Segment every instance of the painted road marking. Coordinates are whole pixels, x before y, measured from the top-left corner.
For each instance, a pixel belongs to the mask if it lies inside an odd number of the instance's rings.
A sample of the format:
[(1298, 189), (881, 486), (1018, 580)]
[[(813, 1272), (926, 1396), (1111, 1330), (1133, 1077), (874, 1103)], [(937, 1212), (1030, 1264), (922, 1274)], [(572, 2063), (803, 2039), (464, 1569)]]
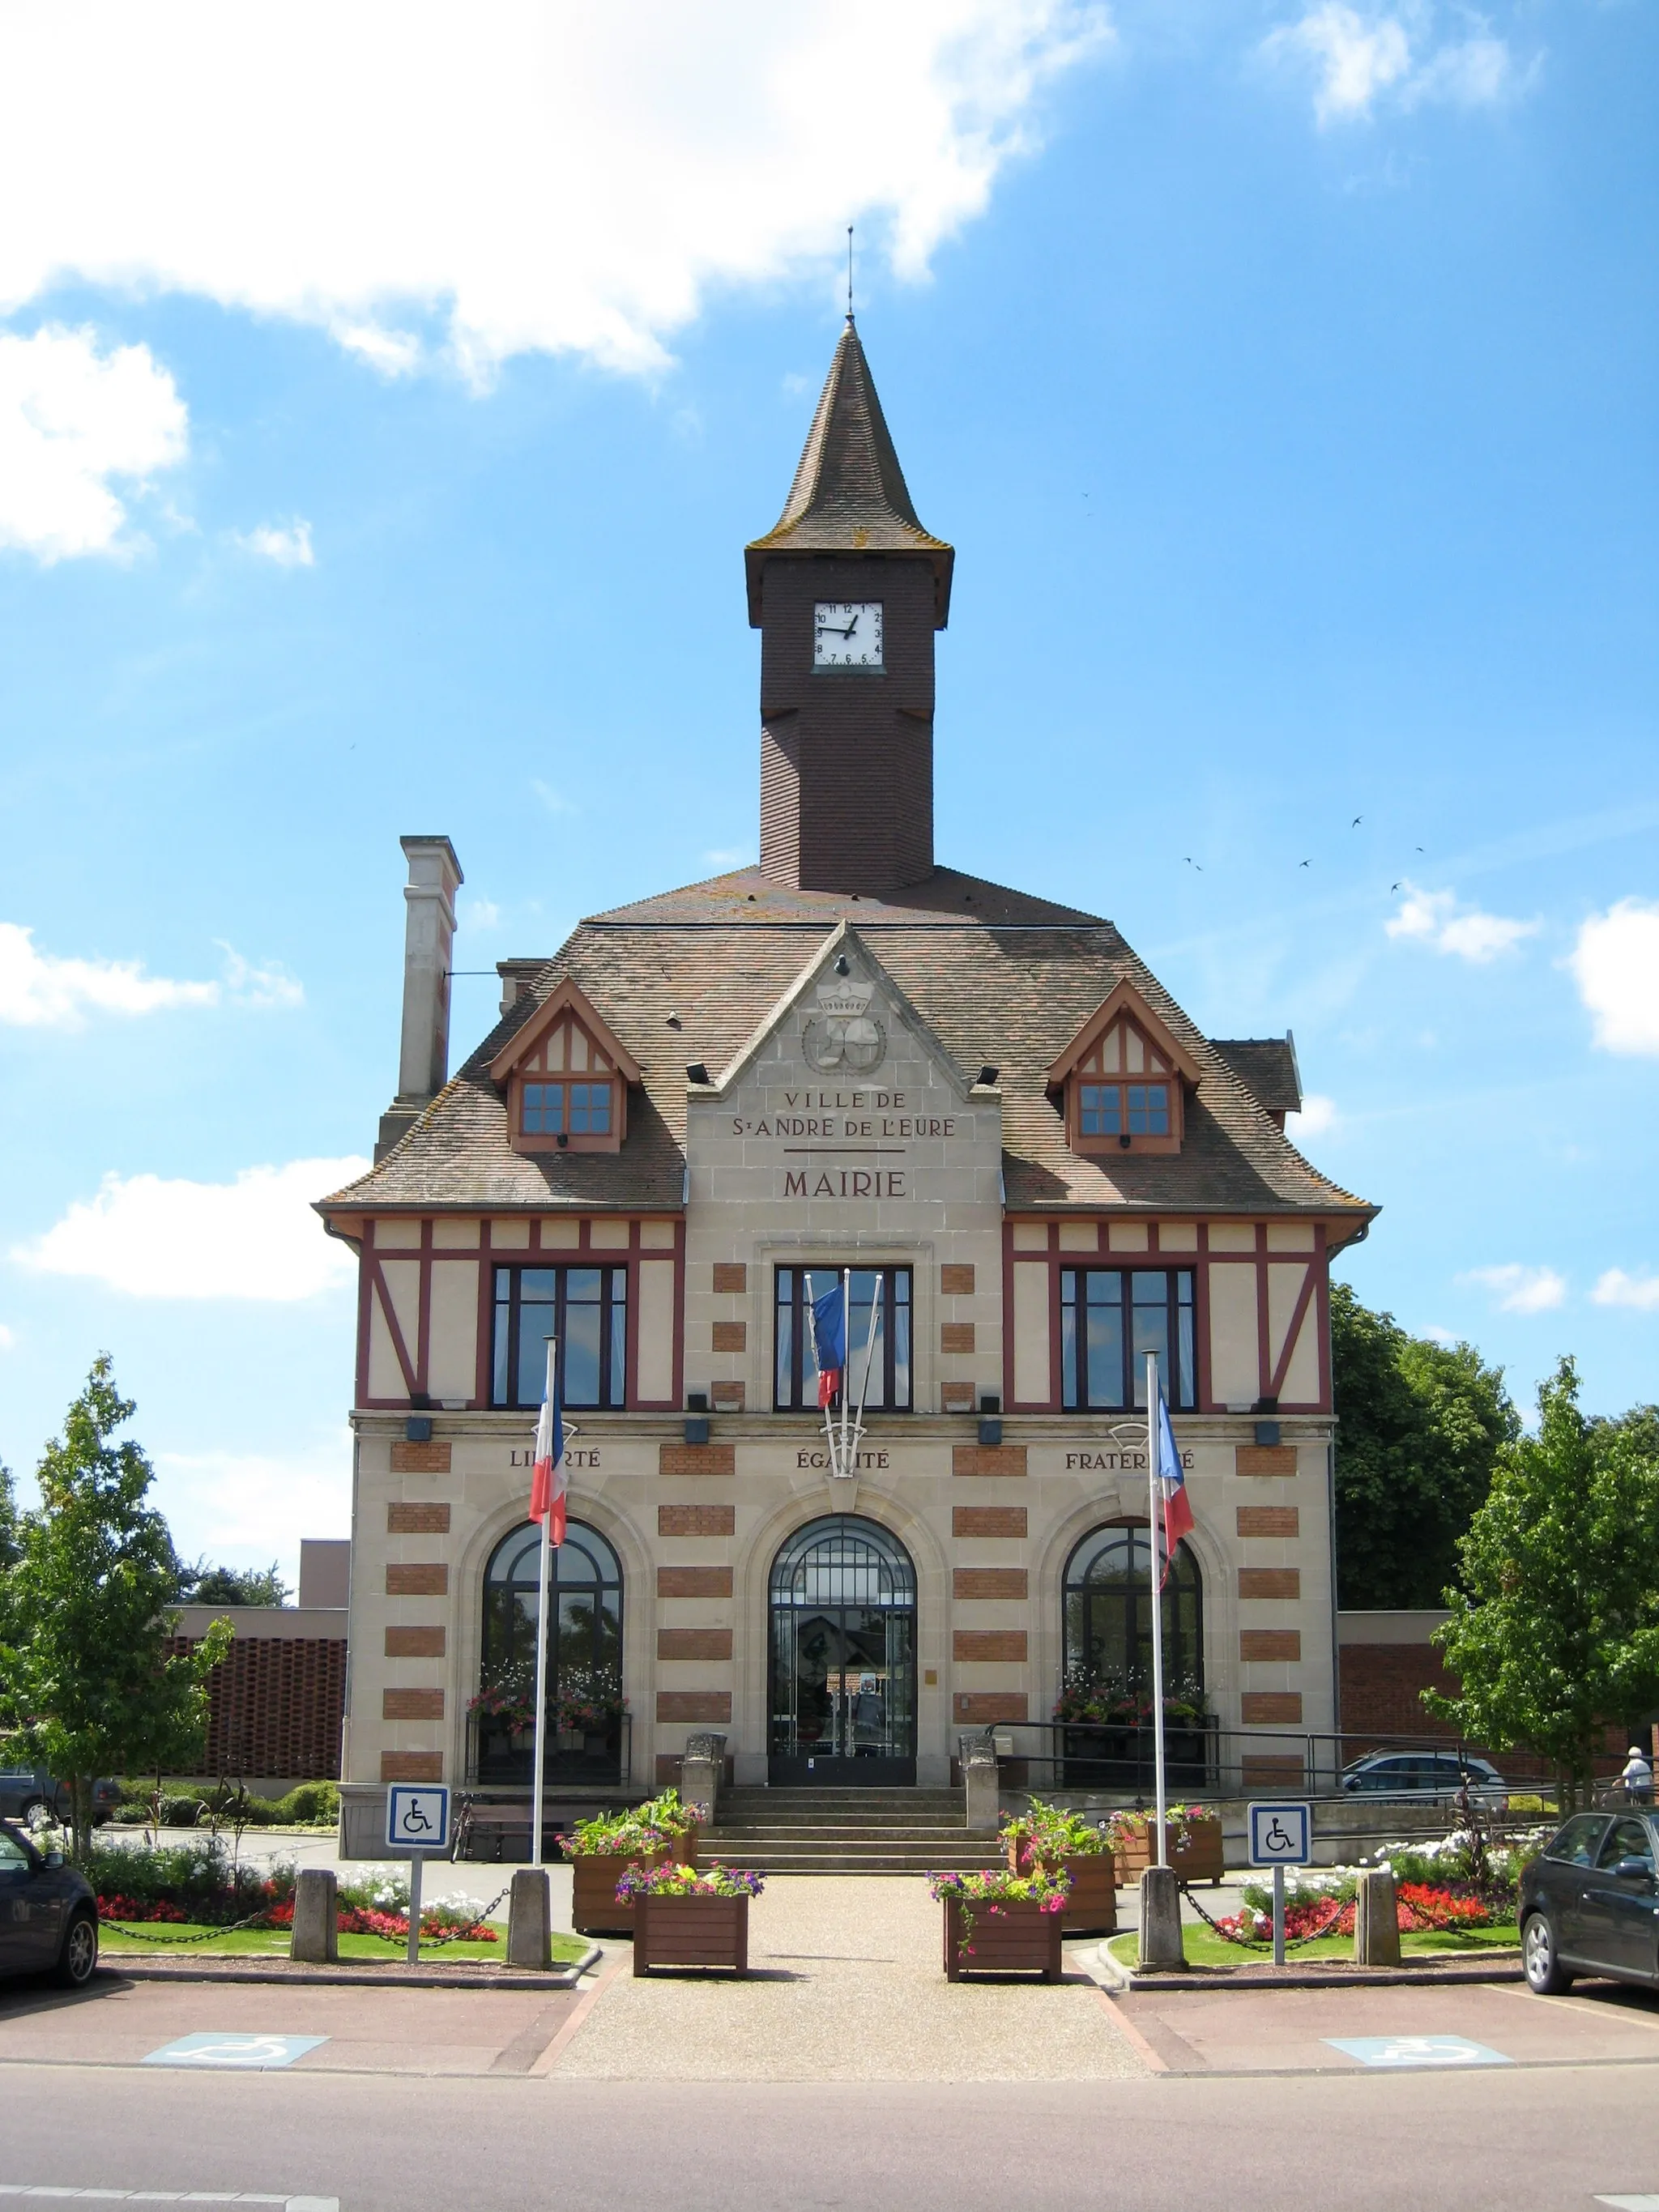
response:
[(283, 2212), (340, 2212), (339, 2198), (251, 2192), (177, 2191), (0, 2184), (0, 2198), (87, 2202), (173, 2203), (202, 2205), (260, 2205), (283, 2208)]
[(178, 2039), (146, 2056), (142, 2063), (148, 2064), (210, 2069), (267, 2069), (289, 2067), (301, 2056), (328, 2040), (327, 2037), (221, 2033), (198, 2033)]
[(1613, 2212), (1659, 2212), (1659, 2194), (1627, 2194), (1624, 2195), (1599, 2195), (1593, 2200), (1599, 2204), (1613, 2209)]
[(1324, 2039), (1328, 2044), (1369, 2066), (1409, 2068), (1505, 2064), (1514, 2063), (1504, 2054), (1458, 2036), (1401, 2036)]

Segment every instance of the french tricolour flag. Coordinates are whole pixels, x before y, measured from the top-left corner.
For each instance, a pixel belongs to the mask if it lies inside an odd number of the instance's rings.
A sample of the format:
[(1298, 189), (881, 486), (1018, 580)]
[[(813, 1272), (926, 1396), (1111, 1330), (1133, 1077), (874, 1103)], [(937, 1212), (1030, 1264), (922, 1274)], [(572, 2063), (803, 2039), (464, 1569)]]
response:
[(843, 1278), (837, 1278), (833, 1289), (811, 1301), (813, 1342), (819, 1375), (818, 1403), (821, 1408), (829, 1407), (841, 1386), (847, 1355), (846, 1288)]
[(540, 1412), (536, 1436), (529, 1518), (535, 1522), (548, 1521), (550, 1543), (556, 1548), (562, 1546), (566, 1534), (568, 1475), (564, 1464), (564, 1448), (558, 1382), (556, 1376), (550, 1378)]
[(1159, 1583), (1160, 1590), (1167, 1581), (1170, 1562), (1176, 1547), (1195, 1526), (1180, 1453), (1174, 1439), (1166, 1401), (1160, 1389), (1157, 1411), (1158, 1474), (1163, 1498), (1163, 1559)]

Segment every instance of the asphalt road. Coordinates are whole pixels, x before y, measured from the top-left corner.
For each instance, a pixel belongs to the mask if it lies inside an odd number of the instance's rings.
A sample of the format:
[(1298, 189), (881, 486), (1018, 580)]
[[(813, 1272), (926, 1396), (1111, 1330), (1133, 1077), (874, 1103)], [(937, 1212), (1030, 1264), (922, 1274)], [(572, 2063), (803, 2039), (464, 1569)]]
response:
[(529, 2212), (599, 2203), (672, 2202), (679, 2212), (776, 2212), (781, 2205), (943, 2212), (1130, 2205), (1143, 2212), (1214, 2205), (1232, 2212), (1393, 2212), (1454, 2201), (1462, 2212), (1590, 2209), (1597, 2196), (1659, 2190), (1659, 2075), (1639, 2064), (1459, 2072), (1027, 2084), (655, 2084), (292, 2073), (214, 2076), (90, 2067), (7, 2066), (0, 2078), (0, 2185), (136, 2191), (246, 2191), (337, 2200), (342, 2212)]

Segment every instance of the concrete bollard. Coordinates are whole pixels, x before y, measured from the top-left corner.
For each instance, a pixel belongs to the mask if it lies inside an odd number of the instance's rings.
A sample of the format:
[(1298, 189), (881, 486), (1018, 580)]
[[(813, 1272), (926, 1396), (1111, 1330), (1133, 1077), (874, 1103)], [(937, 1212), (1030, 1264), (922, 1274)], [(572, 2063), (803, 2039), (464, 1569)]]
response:
[(298, 1874), (295, 1886), (290, 1955), (293, 1960), (314, 1963), (337, 1963), (338, 1959), (337, 1925), (337, 1881), (333, 1870), (307, 1869)]
[(1000, 1826), (1000, 1772), (994, 1746), (987, 1737), (963, 1735), (959, 1738), (958, 1750), (964, 1785), (966, 1829), (974, 1833), (994, 1833)]
[(1150, 1866), (1142, 1872), (1139, 1887), (1139, 1964), (1144, 1969), (1181, 1969), (1186, 1966), (1180, 1911), (1179, 1877), (1172, 1868)]
[(1354, 1956), (1357, 1964), (1383, 1966), (1399, 1966), (1401, 1958), (1395, 1881), (1391, 1869), (1386, 1867), (1362, 1873), (1359, 1877), (1355, 1923)]
[(726, 1735), (716, 1733), (696, 1733), (689, 1737), (680, 1769), (679, 1792), (683, 1803), (696, 1809), (699, 1826), (714, 1826), (724, 1771)]
[(513, 1875), (510, 1891), (507, 1965), (511, 1967), (541, 1971), (550, 1967), (550, 1890), (548, 1873), (543, 1868), (520, 1867)]

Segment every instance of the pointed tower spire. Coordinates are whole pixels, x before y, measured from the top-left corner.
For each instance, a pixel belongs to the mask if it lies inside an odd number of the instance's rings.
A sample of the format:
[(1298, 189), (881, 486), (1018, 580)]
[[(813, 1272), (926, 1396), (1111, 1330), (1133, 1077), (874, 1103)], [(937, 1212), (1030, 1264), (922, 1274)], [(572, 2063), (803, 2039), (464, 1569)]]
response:
[(745, 548), (751, 626), (761, 626), (761, 577), (769, 556), (790, 553), (915, 554), (929, 557), (933, 574), (936, 627), (945, 628), (948, 615), (954, 549), (925, 530), (915, 513), (851, 313), (847, 317), (783, 511), (774, 528)]

